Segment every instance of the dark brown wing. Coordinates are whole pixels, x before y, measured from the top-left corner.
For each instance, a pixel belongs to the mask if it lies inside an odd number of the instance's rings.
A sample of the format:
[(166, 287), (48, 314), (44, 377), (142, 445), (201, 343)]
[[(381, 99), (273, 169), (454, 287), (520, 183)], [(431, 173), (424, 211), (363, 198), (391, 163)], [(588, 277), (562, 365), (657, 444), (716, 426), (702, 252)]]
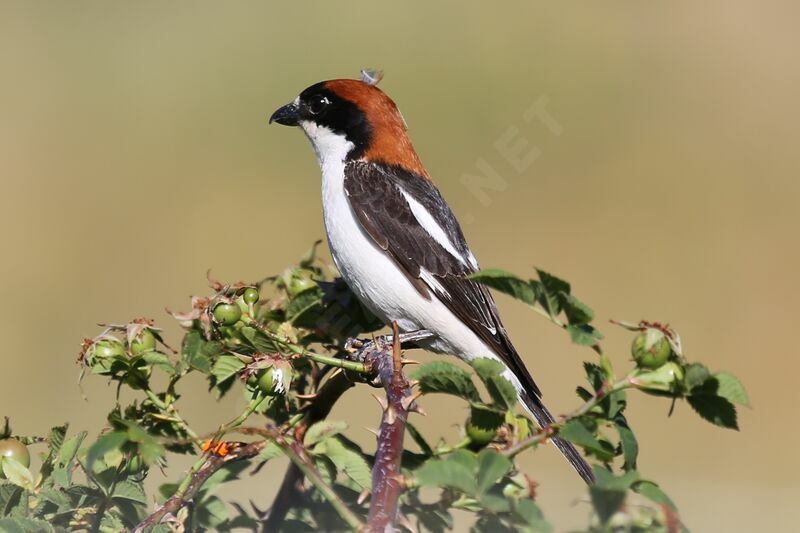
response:
[(464, 278), (478, 270), (478, 265), (467, 245), (457, 220), (437, 189), (430, 180), (396, 167), (363, 161), (351, 161), (345, 167), (344, 188), (354, 213), (364, 229), (380, 247), (390, 255), (424, 296), (431, 297), (427, 291), (432, 292), (463, 322), (500, 357), (521, 382), (532, 401), (541, 398), (541, 392), (515, 350), (499, 317), (494, 300), (486, 287)]

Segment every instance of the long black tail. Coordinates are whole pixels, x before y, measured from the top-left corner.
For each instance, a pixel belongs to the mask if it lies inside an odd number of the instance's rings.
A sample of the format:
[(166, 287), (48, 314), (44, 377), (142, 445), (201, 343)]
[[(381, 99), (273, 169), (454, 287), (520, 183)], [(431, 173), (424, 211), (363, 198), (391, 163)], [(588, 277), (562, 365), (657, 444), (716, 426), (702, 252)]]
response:
[[(572, 444), (557, 437), (553, 437), (551, 440), (587, 484), (594, 484), (595, 478), (592, 469)], [(544, 427), (553, 422), (554, 418), (538, 398), (533, 398), (523, 393), (520, 398), (526, 408), (534, 418), (540, 427)]]

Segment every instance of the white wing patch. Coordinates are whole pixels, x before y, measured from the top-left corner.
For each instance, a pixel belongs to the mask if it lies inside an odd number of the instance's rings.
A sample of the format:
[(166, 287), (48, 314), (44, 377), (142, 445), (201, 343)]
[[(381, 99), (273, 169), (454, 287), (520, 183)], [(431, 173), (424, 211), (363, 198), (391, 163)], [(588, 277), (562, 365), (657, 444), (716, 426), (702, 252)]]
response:
[(465, 259), (457, 250), (441, 226), (436, 221), (430, 213), (415, 199), (400, 187), (398, 187), (401, 192), (408, 203), (412, 213), (418, 222), (434, 240), (435, 240), (449, 253), (463, 264), (472, 264), (472, 262)]
[(433, 274), (424, 268), (420, 268), (420, 278), (431, 288), (436, 292), (438, 296), (443, 297), (450, 299), (450, 295), (447, 291), (436, 278)]

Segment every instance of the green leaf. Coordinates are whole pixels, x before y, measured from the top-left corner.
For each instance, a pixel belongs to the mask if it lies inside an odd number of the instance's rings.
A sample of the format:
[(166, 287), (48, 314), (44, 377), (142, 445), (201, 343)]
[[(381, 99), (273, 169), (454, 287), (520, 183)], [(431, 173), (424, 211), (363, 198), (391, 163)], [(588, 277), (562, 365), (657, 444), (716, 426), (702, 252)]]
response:
[(603, 339), (603, 335), (595, 328), (588, 324), (572, 324), (565, 327), (570, 336), (571, 341), (576, 344), (587, 346), (593, 346)]
[(277, 457), (284, 455), (283, 449), (274, 442), (268, 442), (258, 455), (258, 459), (262, 461), (268, 461)]
[(622, 506), (625, 500), (626, 495), (626, 491), (615, 489), (606, 489), (596, 486), (590, 486), (590, 494), (593, 506), (602, 524), (605, 525), (608, 521)]
[(632, 489), (636, 492), (658, 504), (670, 506), (673, 510), (677, 510), (676, 506), (666, 493), (664, 493), (658, 485), (648, 480), (642, 480), (633, 485)]
[(340, 472), (344, 472), (349, 477), (363, 490), (371, 490), (372, 484), (372, 478), (371, 469), (369, 465), (362, 455), (346, 446), (338, 439), (338, 438), (334, 437), (326, 440), (321, 443), (315, 448), (315, 452), (322, 454), (329, 458)]
[(478, 428), (483, 432), (490, 433), (494, 433), (502, 425), (506, 418), (504, 412), (490, 406), (480, 403), (470, 403), (471, 410), (470, 419), (470, 423)]
[(538, 301), (550, 315), (553, 319), (560, 313), (562, 300), (561, 293), (570, 294), (571, 290), (569, 283), (540, 269), (536, 269), (539, 276), (540, 282), (533, 282), (535, 286), (539, 287)]
[(190, 367), (207, 374), (211, 368), (211, 359), (204, 349), (206, 343), (200, 331), (193, 330), (185, 335), (182, 347), (182, 357)]
[(495, 483), (499, 479), (507, 473), (511, 469), (512, 465), (511, 461), (506, 457), (490, 449), (482, 449), (478, 456), (477, 490), (480, 495), (485, 494)]
[(534, 288), (530, 283), (519, 278), (513, 274), (499, 269), (485, 269), (467, 277), (470, 279), (478, 282), (530, 305), (534, 305), (536, 301), (536, 292)]
[(751, 407), (749, 398), (742, 384), (738, 378), (732, 374), (725, 372), (721, 372), (714, 374), (714, 378), (718, 382), (717, 395), (726, 399), (732, 403), (737, 403), (747, 407)]
[(593, 320), (594, 316), (594, 312), (585, 304), (571, 294), (562, 292), (559, 294), (564, 312), (570, 324), (587, 324)]
[(157, 439), (151, 435), (143, 428), (137, 424), (128, 420), (124, 420), (123, 423), (127, 429), (127, 440), (138, 444), (138, 450), (146, 464), (151, 465), (155, 463), (165, 452), (163, 445)]
[(618, 432), (624, 460), (623, 468), (627, 471), (635, 470), (638, 453), (638, 443), (636, 437), (629, 427), (626, 420), (622, 417), (618, 417), (615, 421), (615, 426)]
[(411, 423), (407, 421), (406, 428), (408, 433), (420, 448), (423, 454), (428, 455), (433, 455), (434, 451), (416, 427)]
[(439, 459), (430, 459), (414, 472), (415, 477), (419, 485), (423, 486), (438, 487), (449, 487), (457, 489), (468, 494), (475, 494), (477, 490), (476, 476), (474, 469), (470, 468), (463, 463), (449, 458), (445, 460)]
[(222, 355), (218, 358), (214, 364), (211, 373), (216, 379), (217, 384), (219, 384), (226, 381), (234, 376), (245, 367), (245, 364), (235, 356)]
[(6, 517), (0, 519), (0, 531), (7, 533), (48, 533), (56, 531), (49, 522), (37, 519), (22, 517)]
[(170, 375), (175, 373), (175, 369), (167, 355), (163, 353), (155, 351), (149, 351), (141, 355), (142, 360), (148, 365), (158, 368)]
[(12, 457), (4, 457), (0, 459), (0, 466), (2, 467), (2, 471), (6, 478), (12, 483), (27, 490), (32, 490), (34, 486), (34, 479), (33, 475), (29, 469)]
[(696, 387), (702, 386), (710, 376), (710, 373), (706, 367), (699, 363), (693, 363), (685, 366), (685, 376), (684, 381), (687, 389), (690, 391)]
[(106, 433), (97, 439), (95, 443), (91, 445), (87, 453), (86, 466), (88, 470), (92, 470), (94, 464), (96, 460), (101, 458), (108, 452), (121, 448), (128, 440), (127, 432), (119, 431), (115, 431)]
[(113, 496), (114, 499), (124, 499), (143, 504), (147, 504), (147, 497), (141, 483), (136, 483), (130, 480), (126, 480), (117, 483), (114, 489)]
[(493, 400), (502, 407), (508, 410), (513, 409), (518, 401), (517, 392), (512, 383), (500, 375), (507, 369), (504, 365), (497, 360), (486, 358), (479, 358), (474, 360), (470, 363), (484, 384)]
[(423, 393), (448, 393), (472, 401), (479, 401), (480, 397), (478, 391), (475, 387), (468, 372), (446, 361), (434, 361), (418, 366), (411, 374), (412, 379), (419, 381), (420, 389)]
[(716, 425), (726, 428), (738, 430), (737, 417), (735, 407), (730, 401), (722, 397), (704, 394), (694, 394), (687, 397), (687, 400), (693, 409), (704, 419)]
[(584, 447), (588, 450), (600, 453), (606, 453), (605, 449), (590, 430), (584, 425), (580, 419), (573, 419), (566, 423), (558, 432), (558, 436), (577, 445)]
[(515, 509), (515, 513), (531, 531), (546, 533), (551, 531), (552, 527), (546, 521), (540, 509), (532, 499), (522, 499), (516, 503)]
[(316, 444), (323, 441), (328, 438), (343, 432), (348, 428), (347, 423), (340, 421), (335, 421), (323, 420), (311, 426), (306, 433), (304, 439), (304, 443), (307, 448), (311, 448)]
[(54, 427), (52, 428), (47, 438), (47, 441), (51, 454), (57, 454), (64, 442), (65, 436), (67, 431), (68, 425), (64, 424), (65, 425)]
[(296, 318), (303, 314), (316, 307), (321, 308), (321, 299), (324, 292), (316, 285), (301, 292), (292, 298), (286, 308), (286, 315), (287, 319), (294, 322)]

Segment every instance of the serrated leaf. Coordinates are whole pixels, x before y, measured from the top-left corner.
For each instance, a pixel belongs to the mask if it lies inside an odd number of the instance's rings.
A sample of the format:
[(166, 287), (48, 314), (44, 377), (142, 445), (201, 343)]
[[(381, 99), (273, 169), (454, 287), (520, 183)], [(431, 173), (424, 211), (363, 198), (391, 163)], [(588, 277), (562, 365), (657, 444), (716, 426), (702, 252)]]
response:
[(348, 428), (347, 422), (337, 421), (323, 420), (311, 426), (307, 431), (304, 438), (304, 443), (307, 448), (311, 448), (316, 444), (328, 438), (343, 432)]
[(722, 397), (704, 394), (695, 394), (687, 397), (687, 401), (696, 412), (704, 419), (716, 425), (726, 428), (738, 430), (737, 417), (735, 407), (730, 401)]
[(571, 294), (562, 292), (559, 295), (561, 299), (561, 304), (565, 314), (570, 324), (587, 324), (593, 320), (594, 316), (594, 312), (585, 304)]
[(726, 399), (732, 403), (737, 403), (747, 407), (751, 407), (749, 398), (744, 387), (738, 378), (730, 373), (724, 372), (720, 372), (713, 375), (718, 383), (717, 395)]
[(412, 379), (419, 381), (420, 390), (424, 393), (448, 393), (472, 401), (479, 401), (480, 397), (478, 391), (472, 381), (469, 373), (462, 369), (446, 361), (434, 361), (418, 366), (411, 374)]
[(512, 465), (511, 461), (506, 457), (490, 449), (482, 449), (478, 456), (477, 489), (479, 494), (485, 494), (495, 483), (499, 479), (507, 473), (511, 469)]
[(605, 449), (590, 430), (582, 423), (580, 419), (573, 419), (565, 424), (558, 432), (558, 436), (577, 445), (581, 446), (589, 450), (601, 453), (606, 453)]
[(550, 532), (553, 528), (546, 521), (540, 509), (532, 499), (522, 499), (516, 503), (515, 510), (515, 514), (529, 527), (531, 531), (546, 533)]
[(699, 363), (693, 363), (685, 366), (685, 376), (684, 381), (686, 388), (690, 391), (696, 387), (701, 386), (705, 383), (710, 376), (710, 373), (706, 367)]
[(658, 504), (666, 505), (675, 510), (677, 509), (673, 501), (669, 497), (658, 485), (648, 480), (642, 480), (633, 485), (632, 490), (640, 494)]
[(89, 448), (87, 454), (86, 465), (87, 469), (92, 470), (94, 463), (105, 455), (109, 451), (121, 448), (128, 440), (127, 432), (119, 431), (115, 431), (106, 433), (98, 438)]
[(529, 305), (534, 305), (536, 301), (536, 292), (534, 288), (530, 283), (519, 278), (513, 274), (499, 269), (484, 269), (467, 277), (468, 278), (508, 295)]
[(570, 338), (573, 343), (585, 346), (593, 346), (603, 339), (603, 335), (595, 328), (588, 324), (572, 324), (565, 327), (570, 336)]
[(166, 373), (171, 375), (175, 373), (175, 369), (167, 355), (163, 353), (155, 351), (149, 351), (141, 355), (142, 360), (148, 365), (158, 368)]
[(34, 485), (34, 479), (33, 475), (29, 469), (12, 457), (7, 456), (0, 459), (0, 466), (5, 477), (12, 483), (27, 490), (33, 489)]
[(112, 497), (116, 499), (124, 499), (139, 503), (146, 504), (147, 502), (147, 498), (144, 489), (141, 484), (128, 480), (127, 480), (116, 483)]
[(539, 289), (538, 300), (544, 309), (554, 318), (561, 312), (561, 293), (570, 294), (571, 290), (569, 283), (549, 273), (536, 268), (540, 280), (538, 284)]
[(502, 407), (509, 410), (513, 409), (518, 401), (517, 391), (511, 382), (502, 377), (502, 373), (507, 369), (503, 364), (496, 360), (485, 358), (479, 358), (474, 360), (470, 363), (487, 389), (493, 400)]
[(474, 494), (477, 490), (476, 479), (474, 470), (457, 461), (437, 459), (430, 459), (413, 473), (419, 485), (423, 486), (438, 487), (449, 487), (458, 489), (468, 494)]
[(219, 357), (214, 364), (211, 373), (216, 379), (217, 384), (223, 383), (234, 376), (245, 367), (245, 364), (235, 356), (224, 355)]
[(324, 292), (317, 286), (313, 286), (301, 292), (292, 298), (286, 308), (286, 318), (293, 322), (301, 315), (308, 312), (312, 308), (317, 307), (321, 308), (321, 300)]
[(48, 446), (51, 454), (57, 454), (64, 442), (68, 426), (67, 423), (63, 425), (54, 427), (51, 429), (47, 439)]
[(339, 471), (344, 473), (354, 481), (363, 490), (371, 490), (372, 484), (372, 478), (371, 469), (369, 465), (362, 455), (347, 447), (338, 439), (338, 438), (334, 437), (326, 440), (319, 445), (320, 449), (320, 453), (328, 457), (334, 464)]
[(624, 463), (623, 468), (627, 471), (635, 470), (638, 456), (638, 443), (636, 438), (624, 418), (618, 417), (615, 421), (615, 426), (620, 438), (620, 443), (623, 454)]
[(7, 533), (50, 533), (56, 531), (49, 522), (37, 519), (24, 517), (6, 517), (0, 519), (0, 531)]
[(596, 486), (590, 486), (590, 494), (593, 506), (602, 524), (605, 525), (608, 521), (622, 506), (626, 497), (626, 491), (615, 489), (606, 489)]
[(211, 365), (211, 360), (209, 356), (203, 349), (206, 343), (205, 339), (199, 331), (193, 330), (185, 335), (182, 347), (182, 357), (190, 367), (203, 373), (210, 373)]

